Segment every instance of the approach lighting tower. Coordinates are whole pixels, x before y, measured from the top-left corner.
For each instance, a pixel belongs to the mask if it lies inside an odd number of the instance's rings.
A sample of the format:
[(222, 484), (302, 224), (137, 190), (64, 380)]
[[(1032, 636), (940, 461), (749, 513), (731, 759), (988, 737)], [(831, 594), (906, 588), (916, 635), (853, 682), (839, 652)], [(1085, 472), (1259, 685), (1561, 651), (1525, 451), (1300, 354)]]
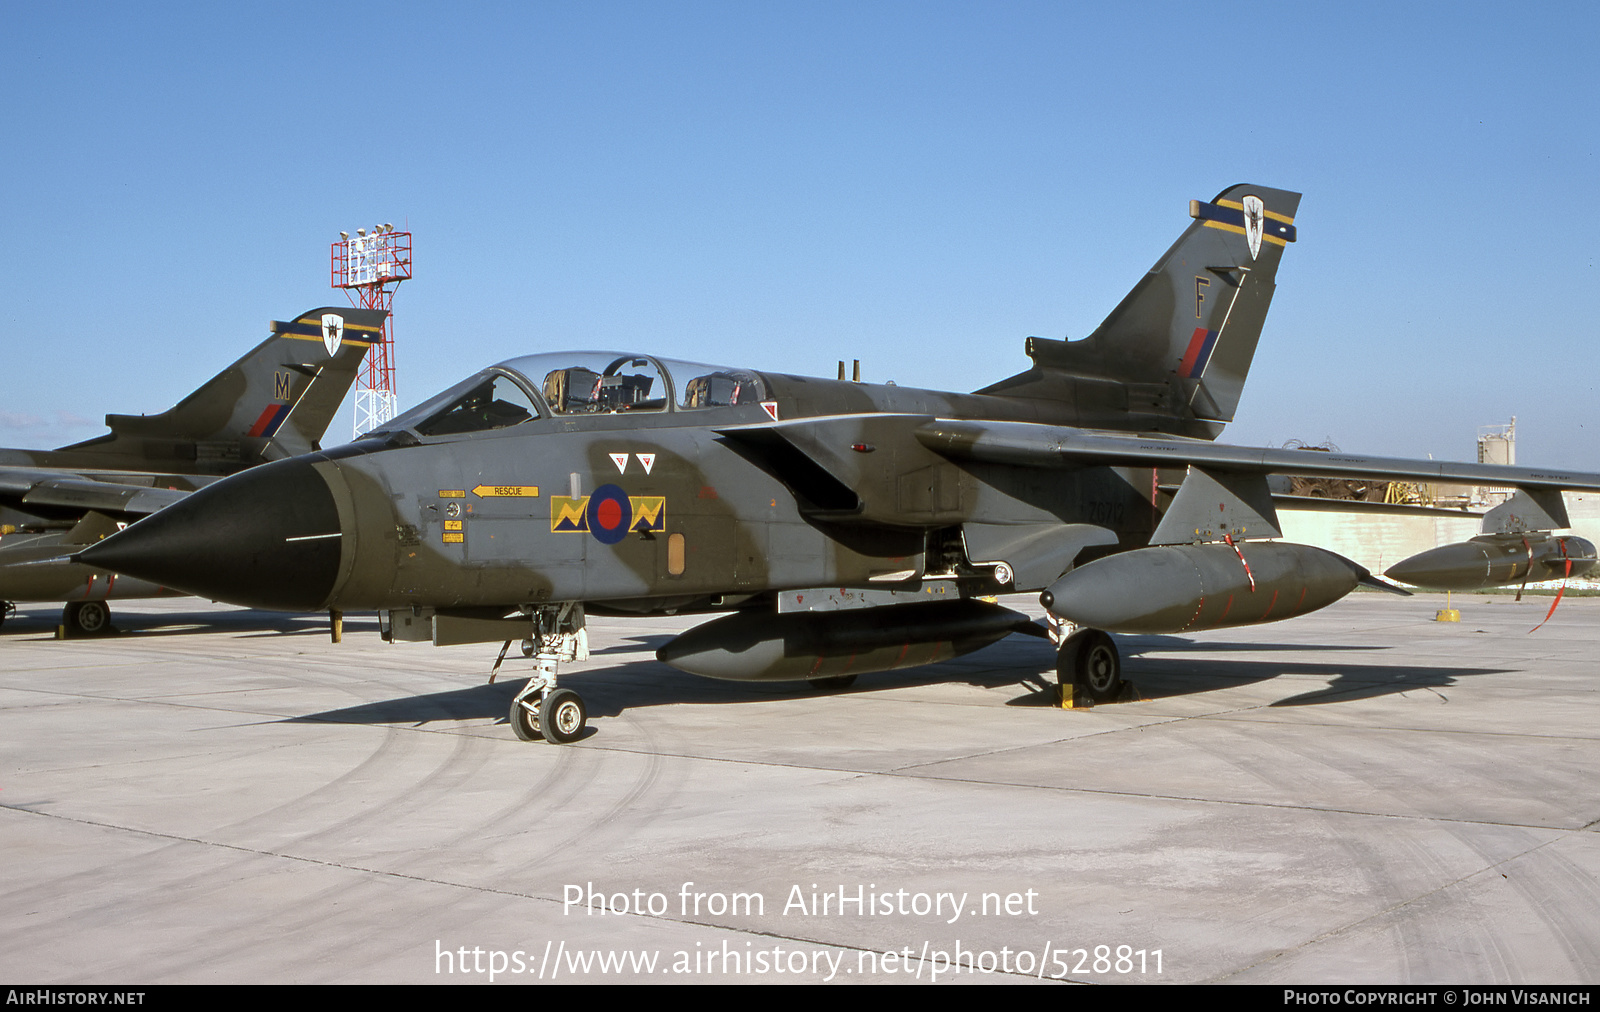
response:
[(331, 287), (344, 289), (353, 306), (386, 311), (381, 340), (370, 349), (356, 387), (354, 439), (375, 429), (396, 415), (397, 403), (393, 347), (393, 298), (399, 282), (412, 277), (412, 234), (407, 231), (395, 231), (393, 224), (381, 224), (370, 229), (358, 229), (355, 238), (342, 231), (340, 240), (331, 244)]

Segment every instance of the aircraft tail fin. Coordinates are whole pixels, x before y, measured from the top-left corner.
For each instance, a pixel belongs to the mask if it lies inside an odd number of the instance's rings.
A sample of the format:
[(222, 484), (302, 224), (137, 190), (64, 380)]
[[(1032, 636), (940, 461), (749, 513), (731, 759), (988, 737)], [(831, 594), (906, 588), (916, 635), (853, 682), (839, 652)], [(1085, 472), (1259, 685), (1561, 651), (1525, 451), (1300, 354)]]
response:
[(1285, 247), (1296, 240), (1295, 218), (1301, 194), (1242, 183), (1225, 189), (1209, 202), (1190, 201), (1192, 223), (1092, 334), (1078, 342), (1029, 337), (1027, 349), (1035, 367), (978, 392), (988, 394), (1050, 400), (1070, 399), (1079, 406), (1080, 425), (1157, 430), (1213, 439), (1234, 415), (1275, 288), (1275, 276)]
[(333, 416), (355, 379), (370, 345), (380, 339), (385, 311), (325, 306), (299, 315), (290, 322), (271, 322), (271, 336), (164, 413), (153, 415), (107, 415), (108, 435), (62, 449), (137, 457), (140, 469), (165, 468), (178, 472), (228, 473), (257, 463), (315, 450)]
[(297, 455), (321, 448), (321, 442), (338, 409), (355, 383), (371, 345), (382, 339), (382, 328), (386, 312), (379, 310), (353, 309), (317, 309), (289, 323), (273, 322), (274, 335), (303, 338), (307, 327), (316, 327), (327, 346), (326, 315), (343, 316), (344, 322), (337, 352), (324, 361), (290, 403), (288, 412), (262, 455), (268, 459)]

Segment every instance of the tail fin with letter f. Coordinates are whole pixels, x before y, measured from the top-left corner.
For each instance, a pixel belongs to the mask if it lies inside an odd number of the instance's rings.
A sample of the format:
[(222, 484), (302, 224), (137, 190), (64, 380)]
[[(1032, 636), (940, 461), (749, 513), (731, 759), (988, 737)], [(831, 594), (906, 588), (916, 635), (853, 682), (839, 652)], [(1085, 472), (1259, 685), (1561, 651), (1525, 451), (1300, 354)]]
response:
[(1080, 425), (1158, 431), (1213, 439), (1233, 418), (1275, 288), (1275, 277), (1285, 247), (1296, 240), (1295, 220), (1300, 194), (1244, 183), (1224, 190), (1209, 202), (1190, 201), (1192, 223), (1092, 334), (1079, 342), (1028, 338), (1034, 368), (980, 391), (987, 394), (1049, 400), (1072, 399), (1079, 407)]

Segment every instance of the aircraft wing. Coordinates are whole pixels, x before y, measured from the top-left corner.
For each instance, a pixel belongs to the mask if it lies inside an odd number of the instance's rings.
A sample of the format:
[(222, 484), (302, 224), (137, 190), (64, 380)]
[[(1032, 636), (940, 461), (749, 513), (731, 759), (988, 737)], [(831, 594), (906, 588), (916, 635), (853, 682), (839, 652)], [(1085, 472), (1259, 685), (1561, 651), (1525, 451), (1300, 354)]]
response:
[[(810, 514), (839, 523), (964, 522), (954, 484), (942, 495), (929, 490), (920, 515), (908, 514), (906, 492), (945, 481), (924, 471), (884, 476), (883, 465), (859, 452), (912, 440), (937, 457), (1024, 469), (1149, 468), (1164, 471), (1190, 469), (1181, 483), (1162, 486), (1177, 502), (1156, 535), (1160, 544), (1174, 537), (1186, 541), (1221, 522), (1238, 536), (1281, 538), (1276, 509), (1438, 516), (1475, 516), (1469, 511), (1411, 505), (1300, 497), (1275, 493), (1268, 480), (1275, 475), (1458, 483), (1522, 489), (1541, 506), (1541, 514), (1519, 509), (1530, 529), (1569, 528), (1560, 489), (1600, 490), (1600, 475), (1540, 469), (1365, 456), (1321, 451), (1238, 447), (1178, 436), (1130, 433), (1023, 422), (949, 419), (925, 415), (878, 413), (807, 418), (718, 429), (718, 436), (744, 449), (752, 461), (790, 486)], [(912, 458), (901, 458), (901, 467), (926, 467)], [(1014, 525), (1028, 519), (1010, 515), (999, 523)], [(1219, 515), (1218, 502), (1231, 504)]]
[[(1266, 480), (1272, 475), (1454, 483), (1517, 489), (1522, 493), (1510, 504), (1509, 529), (1551, 530), (1571, 527), (1561, 491), (1600, 491), (1600, 474), (1533, 468), (1355, 455), (1328, 451), (1239, 447), (1180, 437), (1110, 432), (1023, 422), (991, 422), (937, 419), (915, 428), (917, 441), (947, 458), (1030, 468), (1074, 469), (1088, 467), (1188, 468), (1188, 474), (1150, 540), (1155, 546), (1218, 539), (1231, 530), (1235, 536), (1276, 538), (1283, 536), (1276, 514), (1276, 503)], [(1349, 503), (1326, 499), (1324, 509), (1348, 511)]]
[(1195, 439), (1142, 434), (1113, 433), (1023, 422), (990, 422), (937, 419), (918, 427), (915, 434), (922, 444), (949, 458), (1044, 468), (1075, 468), (1087, 466), (1115, 466), (1173, 468), (1185, 466), (1248, 475), (1288, 474), (1311, 477), (1354, 478), (1453, 483), (1541, 490), (1600, 491), (1600, 474), (1547, 469), (1354, 455), (1340, 452), (1239, 447)]
[[(45, 507), (77, 511), (96, 511), (113, 515), (138, 517), (150, 514), (189, 495), (189, 490), (154, 486), (164, 476), (119, 471), (103, 480), (90, 474), (44, 468), (7, 468), (0, 471), (0, 501), (19, 506), (23, 509)], [(198, 483), (194, 477), (183, 479), (188, 483)]]

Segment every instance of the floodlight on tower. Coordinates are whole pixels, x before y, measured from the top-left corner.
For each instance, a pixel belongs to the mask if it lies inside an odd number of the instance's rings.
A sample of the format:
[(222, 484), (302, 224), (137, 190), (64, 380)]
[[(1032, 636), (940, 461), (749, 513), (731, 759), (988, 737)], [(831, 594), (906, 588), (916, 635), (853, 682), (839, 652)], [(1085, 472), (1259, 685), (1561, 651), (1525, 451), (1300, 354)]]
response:
[(344, 289), (353, 306), (386, 310), (381, 339), (371, 346), (356, 387), (354, 439), (379, 427), (397, 414), (397, 390), (395, 381), (392, 308), (395, 291), (399, 283), (412, 277), (412, 234), (407, 231), (395, 232), (392, 225), (373, 227), (369, 235), (367, 228), (358, 228), (354, 239), (342, 230), (340, 240), (331, 244), (331, 287)]

